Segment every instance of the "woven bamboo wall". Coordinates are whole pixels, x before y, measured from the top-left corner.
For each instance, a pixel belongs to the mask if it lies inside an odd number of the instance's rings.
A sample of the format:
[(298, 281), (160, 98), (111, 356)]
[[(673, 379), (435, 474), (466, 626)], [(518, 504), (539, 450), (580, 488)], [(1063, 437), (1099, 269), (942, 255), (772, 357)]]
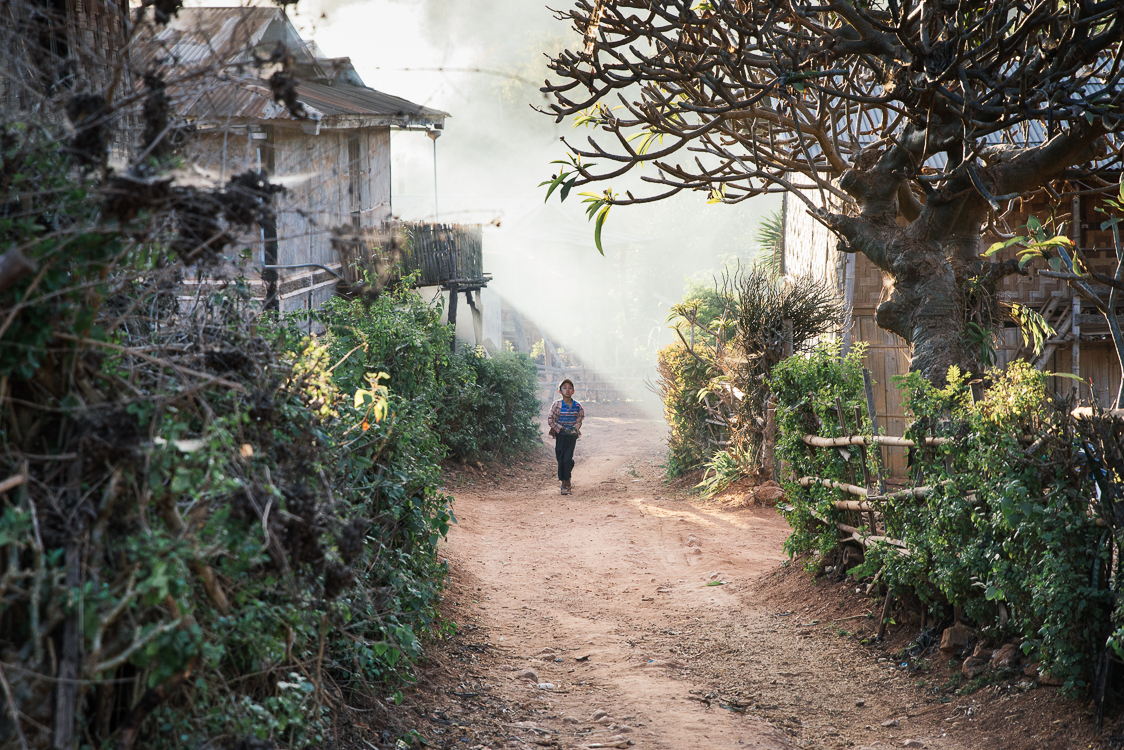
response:
[[(890, 435), (901, 435), (908, 424), (900, 393), (891, 378), (909, 372), (910, 349), (901, 338), (878, 327), (875, 321), (876, 306), (889, 294), (882, 272), (863, 255), (856, 256), (852, 310), (852, 341), (866, 341), (869, 347), (864, 362), (876, 383), (874, 390), (875, 410), (883, 430)], [(1080, 318), (1082, 338), (1076, 364), (1071, 342), (1058, 346), (1043, 368), (1058, 373), (1078, 372), (1084, 381), (1093, 380), (1093, 390), (1068, 378), (1053, 378), (1053, 391), (1068, 394), (1078, 387), (1081, 399), (1096, 398), (1101, 405), (1108, 405), (1120, 386), (1120, 371), (1113, 349), (1100, 333), (1108, 328), (1088, 305)], [(840, 253), (835, 250), (835, 237), (807, 215), (800, 201), (786, 200), (785, 225), (785, 265), (787, 274), (809, 273), (834, 283), (842, 296), (845, 286)], [(1041, 309), (1054, 297), (1059, 298), (1058, 306), (1072, 307), (1072, 291), (1060, 280), (1043, 277), (1032, 271), (1028, 276), (1014, 275), (1003, 280), (997, 290), (1000, 301)], [(1105, 216), (1089, 200), (1080, 207), (1082, 223), (1080, 242), (1093, 269), (1109, 274), (1115, 269), (1115, 257), (1111, 232), (1098, 229)], [(996, 365), (1004, 366), (1016, 357), (1023, 343), (1018, 329), (1005, 327), (999, 334)], [(892, 479), (903, 480), (906, 474), (905, 448), (883, 448)], [(1046, 204), (1027, 203), (1021, 218), (1011, 222), (1020, 225), (1030, 213), (1046, 215)], [(1006, 250), (995, 258), (1001, 260), (1016, 256), (1016, 250)], [(981, 243), (981, 251), (991, 244), (991, 238)]]

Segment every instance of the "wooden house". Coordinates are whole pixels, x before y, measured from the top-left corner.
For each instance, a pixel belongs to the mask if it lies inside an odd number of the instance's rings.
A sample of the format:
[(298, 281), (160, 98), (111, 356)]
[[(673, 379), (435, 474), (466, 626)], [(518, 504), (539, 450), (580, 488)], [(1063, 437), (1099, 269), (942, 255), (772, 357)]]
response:
[[(280, 197), (276, 229), (264, 229), (244, 267), (268, 306), (284, 312), (317, 308), (333, 295), (341, 274), (341, 259), (332, 242), (333, 233), (375, 229), (391, 220), (391, 130), (440, 133), (448, 115), (366, 87), (348, 58), (320, 58), (314, 45), (303, 40), (280, 8), (183, 8), (177, 17), (145, 43), (144, 57), (164, 73), (175, 95), (176, 114), (194, 128), (194, 137), (185, 154), (186, 162), (200, 166), (222, 182), (245, 170), (263, 170), (274, 179), (288, 180), (286, 193)], [(295, 79), (297, 100), (306, 117), (300, 119), (275, 98), (268, 79), (280, 58), (289, 58), (285, 73)]]
[[(909, 372), (911, 350), (903, 339), (877, 326), (874, 312), (887, 294), (883, 273), (863, 255), (837, 252), (837, 237), (808, 214), (802, 201), (785, 195), (783, 269), (785, 274), (808, 274), (831, 281), (849, 310), (848, 321), (839, 333), (846, 347), (852, 342), (867, 342), (865, 363), (877, 385), (874, 389), (875, 409), (881, 426), (888, 435), (902, 435), (908, 424), (899, 389), (893, 385), (892, 377)], [(1012, 321), (1000, 332), (995, 365), (1003, 366), (1018, 357), (1032, 361), (1041, 370), (1078, 375), (1085, 383), (1068, 378), (1054, 378), (1053, 388), (1058, 392), (1077, 390), (1081, 400), (1095, 399), (1103, 406), (1110, 406), (1120, 385), (1120, 370), (1104, 318), (1085, 303), (1063, 281), (1044, 277), (1031, 270), (1027, 276), (1007, 276), (997, 289), (1001, 301), (1022, 304), (1039, 311), (1057, 332), (1039, 356), (1024, 348), (1021, 334)], [(1070, 208), (1080, 221), (1066, 223), (1077, 246), (1081, 248), (1096, 270), (1110, 273), (1115, 267), (1115, 253), (1111, 232), (1099, 229), (1105, 218), (1096, 199), (1081, 197)], [(1046, 217), (1051, 207), (1042, 200), (1020, 204), (1019, 217), (1009, 220), (1012, 226), (1024, 224), (1029, 216)], [(885, 449), (892, 476), (905, 476), (905, 449)], [(1014, 250), (1007, 250), (994, 258), (999, 261), (1016, 255)], [(985, 237), (981, 244), (982, 253), (995, 239)]]

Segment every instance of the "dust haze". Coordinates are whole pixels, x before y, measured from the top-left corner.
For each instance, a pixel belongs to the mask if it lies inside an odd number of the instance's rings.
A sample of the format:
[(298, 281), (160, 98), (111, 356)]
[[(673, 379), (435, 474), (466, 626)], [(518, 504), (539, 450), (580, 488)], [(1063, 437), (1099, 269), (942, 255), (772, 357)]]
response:
[[(500, 295), (505, 309), (513, 309), (577, 361), (639, 396), (645, 394), (644, 381), (655, 381), (656, 352), (675, 337), (665, 324), (669, 305), (681, 299), (688, 278), (708, 279), (728, 262), (750, 258), (758, 219), (780, 203), (766, 199), (729, 206), (707, 204), (705, 194), (683, 194), (657, 204), (612, 208), (603, 234), (604, 256), (598, 253), (577, 191), (560, 204), (556, 195), (544, 204), (545, 189), (537, 186), (555, 172), (550, 162), (566, 154), (560, 136), (581, 144), (592, 133), (533, 110), (548, 103), (537, 87), (550, 75), (545, 57), (575, 43), (578, 34), (537, 0), (301, 0), (295, 20), (328, 56), (349, 56), (367, 86), (452, 114), (436, 144), (436, 197), (434, 189), (434, 143), (422, 133), (400, 132), (393, 134), (393, 211), (403, 220), (479, 223), (485, 225), (484, 269), (494, 276), (488, 288)], [(637, 175), (611, 183), (617, 192), (640, 185)], [(568, 8), (568, 0), (558, 0), (555, 7)], [(658, 401), (645, 399), (658, 412)], [(585, 188), (601, 192), (606, 185)]]

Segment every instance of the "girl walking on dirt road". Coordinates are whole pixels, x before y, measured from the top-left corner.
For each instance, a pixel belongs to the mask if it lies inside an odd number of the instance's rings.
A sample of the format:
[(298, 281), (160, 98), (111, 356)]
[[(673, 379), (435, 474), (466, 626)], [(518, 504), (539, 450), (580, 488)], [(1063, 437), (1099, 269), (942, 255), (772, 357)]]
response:
[(561, 483), (560, 491), (563, 496), (571, 493), (571, 473), (574, 466), (573, 455), (577, 440), (581, 435), (580, 430), (585, 414), (581, 404), (573, 400), (574, 383), (568, 378), (562, 381), (559, 388), (562, 398), (555, 401), (552, 405), (548, 419), (549, 433), (556, 442), (555, 452), (558, 463), (558, 478)]

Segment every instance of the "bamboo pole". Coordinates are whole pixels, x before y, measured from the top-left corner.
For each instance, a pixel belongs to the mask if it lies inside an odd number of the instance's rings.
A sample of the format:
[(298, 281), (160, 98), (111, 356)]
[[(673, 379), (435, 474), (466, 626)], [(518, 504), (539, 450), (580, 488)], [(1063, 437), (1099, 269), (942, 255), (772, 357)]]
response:
[[(866, 489), (853, 485), (810, 476), (801, 478), (797, 481), (803, 488), (818, 484), (829, 488), (836, 489), (865, 498), (871, 503), (887, 500), (912, 498), (921, 499), (927, 496), (934, 488), (930, 486), (917, 487), (883, 495), (870, 495)], [(940, 486), (951, 484), (953, 480), (945, 480), (940, 483)]]
[[(874, 517), (882, 514), (876, 511), (872, 504), (868, 501), (841, 500), (834, 503), (836, 509), (841, 510), (854, 511), (868, 513)], [(872, 533), (877, 533), (873, 526), (871, 529)]]
[(808, 487), (815, 484), (819, 484), (832, 489), (839, 489), (847, 493), (863, 497), (867, 497), (868, 493), (866, 489), (850, 484), (814, 477), (802, 477), (797, 482), (803, 487)]
[[(1088, 418), (1093, 416), (1093, 411), (1092, 407), (1080, 407), (1072, 410), (1072, 415), (1076, 417), (1083, 417)], [(1103, 409), (1099, 411), (1103, 414), (1120, 417), (1124, 417), (1124, 409)]]
[(17, 474), (6, 479), (0, 482), (0, 493), (7, 492), (23, 484), (27, 478), (24, 474)]
[[(878, 435), (868, 436), (850, 436), (830, 438), (821, 437), (816, 435), (805, 435), (801, 437), (805, 444), (816, 447), (843, 447), (855, 445), (883, 445), (897, 447), (916, 447), (916, 442), (902, 437)], [(925, 445), (945, 445), (954, 442), (951, 438), (930, 438), (925, 439)]]
[(909, 550), (903, 541), (885, 536), (865, 534), (862, 530), (843, 523), (837, 522), (835, 525), (837, 529), (851, 535), (851, 539), (857, 542), (864, 547), (868, 547), (876, 543), (882, 542), (898, 548), (905, 554), (909, 554)]
[[(873, 382), (872, 377), (868, 369), (864, 368), (863, 371), (865, 395), (869, 418), (873, 434), (878, 435), (880, 430), (873, 394)], [(885, 493), (885, 483), (883, 473), (883, 468), (885, 464), (885, 456), (880, 447), (878, 450), (878, 463), (877, 470), (878, 490), (880, 494)]]
[(876, 635), (876, 639), (880, 640), (885, 636), (888, 622), (887, 622), (892, 600), (890, 591), (887, 590), (883, 605), (879, 624)]

